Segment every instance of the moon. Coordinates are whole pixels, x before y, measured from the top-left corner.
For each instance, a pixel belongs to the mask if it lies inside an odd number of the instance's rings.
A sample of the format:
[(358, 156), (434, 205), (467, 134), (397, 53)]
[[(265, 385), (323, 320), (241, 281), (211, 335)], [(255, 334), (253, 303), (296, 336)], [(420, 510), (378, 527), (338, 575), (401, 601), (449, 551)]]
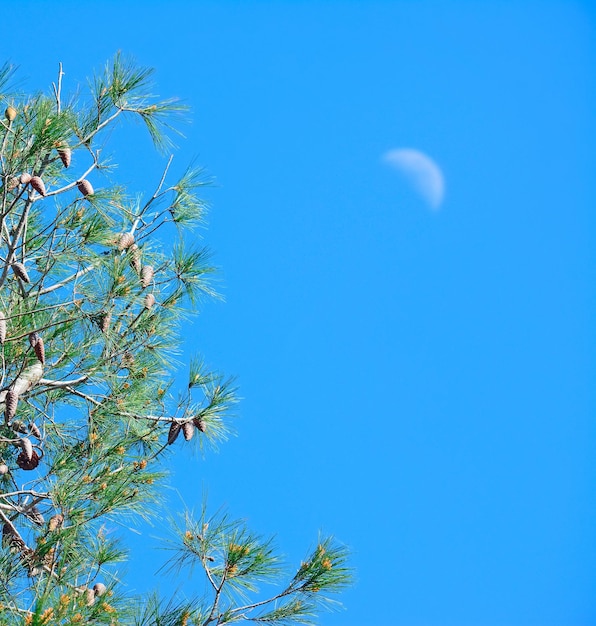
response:
[(444, 176), (439, 166), (428, 156), (419, 150), (408, 148), (388, 150), (383, 156), (383, 161), (404, 176), (434, 211), (438, 210), (442, 203), (445, 190)]

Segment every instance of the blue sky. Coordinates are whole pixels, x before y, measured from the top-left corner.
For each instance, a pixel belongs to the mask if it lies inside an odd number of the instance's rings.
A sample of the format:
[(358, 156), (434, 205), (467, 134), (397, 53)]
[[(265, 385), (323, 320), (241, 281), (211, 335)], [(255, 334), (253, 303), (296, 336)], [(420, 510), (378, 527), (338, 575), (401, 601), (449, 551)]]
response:
[[(198, 508), (205, 489), (214, 508), (224, 505), (262, 534), (273, 534), (289, 559), (298, 562), (322, 529), (352, 548), (357, 584), (342, 597), (347, 610), (321, 616), (322, 626), (585, 626), (596, 623), (596, 446), (594, 377), (595, 233), (594, 11), (588, 2), (453, 2), (20, 2), (19, 28), (3, 29), (1, 55), (19, 65), (24, 86), (40, 90), (55, 80), (58, 61), (64, 63), (66, 91), (120, 50), (155, 69), (159, 95), (181, 97), (194, 111), (173, 167), (180, 173), (192, 159), (205, 166), (217, 183), (205, 193), (213, 207), (203, 239), (214, 251), (224, 303), (205, 303), (202, 314), (187, 335), (188, 351), (200, 350), (211, 365), (238, 377), (241, 397), (236, 437), (203, 460), (178, 450), (171, 502)], [(408, 180), (382, 162), (383, 153), (403, 147), (424, 151), (441, 167), (447, 188), (440, 210), (433, 211)], [(136, 191), (152, 191), (164, 161), (152, 156), (139, 127), (117, 151), (118, 180)], [(135, 546), (128, 581), (135, 590), (158, 584), (167, 592), (175, 583), (152, 577), (162, 556), (142, 549)], [(144, 541), (157, 531), (142, 529)]]

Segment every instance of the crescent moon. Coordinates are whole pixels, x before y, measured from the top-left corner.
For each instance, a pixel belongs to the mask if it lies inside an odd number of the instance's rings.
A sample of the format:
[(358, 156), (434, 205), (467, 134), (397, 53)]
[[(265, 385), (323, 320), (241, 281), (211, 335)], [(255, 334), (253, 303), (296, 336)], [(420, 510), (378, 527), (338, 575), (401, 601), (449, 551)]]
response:
[(445, 186), (444, 177), (440, 168), (429, 156), (418, 150), (407, 148), (389, 150), (383, 156), (383, 160), (394, 169), (403, 175), (434, 210), (438, 210), (444, 198)]

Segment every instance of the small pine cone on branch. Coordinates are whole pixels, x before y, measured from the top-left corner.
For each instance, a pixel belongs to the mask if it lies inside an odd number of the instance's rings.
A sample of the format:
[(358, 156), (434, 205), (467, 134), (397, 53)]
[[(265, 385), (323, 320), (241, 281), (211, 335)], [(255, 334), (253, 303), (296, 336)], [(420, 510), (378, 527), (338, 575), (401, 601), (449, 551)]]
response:
[(128, 250), (134, 243), (134, 235), (128, 232), (124, 232), (119, 235), (117, 243), (117, 246), (120, 251)]
[(37, 332), (29, 333), (29, 341), (34, 350), (35, 354), (42, 365), (46, 364), (45, 363), (45, 348), (43, 340)]
[(3, 311), (0, 311), (0, 344), (4, 344), (6, 337), (7, 327), (6, 322), (6, 318)]
[(25, 513), (26, 517), (33, 521), (36, 525), (40, 526), (45, 523), (45, 519), (36, 506), (32, 506), (32, 507), (28, 509)]
[(10, 425), (11, 428), (14, 432), (26, 435), (29, 432), (27, 428), (23, 422), (19, 420), (15, 419), (14, 419)]
[(14, 121), (17, 115), (17, 111), (14, 107), (10, 106), (8, 106), (5, 111), (5, 115), (6, 119), (10, 122)]
[(5, 399), (5, 420), (8, 424), (15, 417), (19, 398), (18, 394), (12, 389), (9, 389), (6, 394)]
[(46, 196), (46, 190), (45, 185), (42, 179), (38, 176), (33, 176), (30, 180), (30, 185), (42, 196)]
[(16, 462), (19, 467), (24, 470), (32, 470), (36, 468), (39, 464), (40, 457), (35, 450), (33, 450), (31, 459), (27, 458), (25, 451), (22, 451), (18, 456)]
[(104, 595), (107, 589), (105, 584), (101, 583), (97, 583), (93, 586), (93, 590), (95, 594), (95, 596), (100, 597)]
[(152, 293), (150, 293), (145, 296), (144, 301), (144, 307), (149, 310), (150, 309), (154, 306), (155, 302), (156, 302), (155, 297)]
[(32, 179), (32, 175), (26, 172), (24, 172), (20, 175), (19, 180), (19, 182), (24, 185), (28, 184), (31, 180)]
[(135, 358), (133, 354), (131, 352), (127, 351), (125, 352), (124, 352), (121, 359), (121, 363), (123, 368), (127, 368), (129, 369), (133, 367), (135, 362)]
[(190, 422), (185, 422), (182, 426), (183, 435), (185, 440), (189, 441), (193, 438), (195, 429), (195, 427), (192, 421), (188, 421)]
[(95, 602), (95, 598), (96, 599), (94, 590), (90, 588), (87, 588), (84, 593), (85, 604), (90, 607), (91, 605), (92, 607)]
[(62, 527), (64, 520), (64, 516), (61, 514), (55, 514), (49, 519), (48, 526), (48, 531), (54, 531), (58, 530)]
[(25, 547), (25, 545), (23, 541), (18, 535), (10, 524), (6, 522), (3, 524), (2, 531), (2, 545), (13, 548), (21, 549)]
[(206, 421), (202, 418), (204, 417), (196, 417), (193, 419), (193, 423), (197, 428), (200, 432), (205, 433), (207, 428), (207, 426)]
[(179, 423), (173, 422), (170, 427), (168, 435), (168, 439), (167, 441), (168, 445), (172, 445), (176, 440), (180, 432), (182, 427)]
[(0, 463), (0, 476), (2, 476), (8, 474), (9, 470), (8, 466), (6, 464), (2, 463)]
[(107, 312), (103, 313), (98, 316), (94, 318), (100, 329), (103, 334), (107, 333), (109, 329), (111, 321), (111, 312)]
[(150, 285), (154, 275), (154, 268), (150, 265), (144, 265), (141, 269), (140, 275), (140, 279), (142, 287), (145, 288)]
[(19, 262), (13, 262), (11, 265), (13, 271), (15, 275), (25, 283), (30, 283), (30, 279), (26, 270), (23, 264)]
[(24, 454), (25, 454), (25, 458), (29, 461), (33, 458), (33, 447), (31, 441), (27, 438), (21, 438), (19, 442)]
[(43, 557), (42, 562), (45, 567), (50, 569), (54, 566), (56, 558), (56, 548), (52, 546), (48, 551)]
[(19, 186), (19, 179), (15, 177), (12, 177), (8, 180), (7, 185), (7, 189), (10, 191), (14, 189)]
[(41, 432), (39, 428), (35, 423), (31, 422), (29, 425), (29, 433), (35, 437), (39, 440), (41, 440), (42, 436)]
[(57, 147), (58, 154), (65, 168), (69, 167), (71, 163), (72, 153), (71, 149), (67, 146), (61, 143)]
[(90, 182), (85, 179), (77, 181), (77, 187), (81, 194), (86, 197), (94, 194), (94, 190)]
[(130, 264), (137, 274), (140, 274), (142, 265), (141, 262), (141, 257), (142, 255), (141, 250), (135, 242), (130, 247), (129, 251), (130, 253)]

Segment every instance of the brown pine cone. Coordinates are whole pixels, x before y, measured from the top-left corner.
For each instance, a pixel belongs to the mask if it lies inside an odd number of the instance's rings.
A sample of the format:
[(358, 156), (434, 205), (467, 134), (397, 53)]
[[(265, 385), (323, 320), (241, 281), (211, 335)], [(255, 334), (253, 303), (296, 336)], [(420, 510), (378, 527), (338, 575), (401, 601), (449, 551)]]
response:
[(145, 288), (149, 286), (152, 280), (154, 275), (154, 271), (153, 267), (149, 265), (144, 265), (146, 266), (142, 266), (140, 276), (141, 285)]
[(84, 594), (85, 602), (87, 606), (92, 606), (95, 602), (95, 592), (91, 589), (89, 588), (85, 590)]
[(23, 264), (19, 262), (13, 262), (11, 265), (13, 271), (16, 276), (26, 283), (30, 283), (30, 279), (25, 268)]
[(33, 453), (33, 449), (31, 441), (27, 438), (21, 438), (19, 442), (20, 445), (22, 449), (25, 454), (26, 459), (29, 461), (32, 459)]
[(207, 425), (205, 421), (202, 417), (195, 417), (193, 420), (194, 425), (197, 427), (200, 432), (205, 433), (206, 431)]
[(118, 249), (122, 251), (127, 249), (131, 247), (134, 243), (134, 237), (130, 232), (125, 232), (120, 234), (117, 244)]
[(172, 445), (176, 440), (180, 432), (182, 427), (179, 423), (173, 422), (170, 427), (168, 435), (168, 439), (167, 441), (168, 445)]
[(32, 507), (28, 509), (25, 513), (26, 517), (33, 521), (37, 525), (41, 526), (45, 523), (45, 519), (36, 506), (32, 506)]
[(21, 549), (25, 547), (25, 545), (23, 541), (14, 530), (10, 524), (4, 522), (2, 529), (2, 545), (9, 546), (14, 548)]
[(85, 179), (77, 181), (77, 186), (82, 195), (86, 197), (94, 194), (94, 190), (90, 182)]
[(141, 257), (142, 255), (141, 250), (135, 242), (130, 247), (129, 252), (130, 250), (130, 264), (138, 275), (141, 271)]
[(188, 422), (186, 422), (182, 425), (182, 429), (185, 441), (190, 441), (193, 437), (194, 435), (195, 427), (192, 421)]
[(38, 176), (33, 176), (29, 181), (31, 186), (42, 196), (46, 196), (46, 189), (42, 179)]
[(24, 450), (18, 456), (16, 462), (19, 467), (24, 470), (32, 470), (36, 468), (39, 464), (39, 456), (35, 450), (32, 451), (32, 458), (28, 459)]
[(101, 583), (97, 583), (93, 586), (93, 590), (96, 596), (100, 597), (104, 595), (107, 589), (105, 584)]
[(15, 416), (19, 398), (15, 391), (11, 389), (9, 389), (6, 394), (5, 399), (5, 418), (6, 422), (10, 422)]
[(62, 527), (64, 520), (64, 516), (61, 514), (55, 514), (49, 519), (48, 526), (48, 531), (54, 531), (59, 529)]
[(70, 147), (65, 146), (58, 148), (58, 154), (62, 162), (64, 167), (67, 168), (70, 166), (72, 153)]
[(145, 296), (144, 301), (144, 306), (146, 309), (150, 309), (154, 306), (155, 302), (156, 302), (155, 297), (152, 293), (150, 293)]
[(13, 107), (9, 105), (5, 111), (5, 115), (6, 119), (10, 122), (14, 121), (17, 115), (17, 110)]
[(28, 430), (24, 423), (19, 420), (14, 419), (10, 425), (13, 431), (22, 434), (27, 434)]
[(45, 349), (43, 340), (40, 336), (38, 340), (34, 346), (34, 351), (40, 363), (43, 365), (45, 364)]

